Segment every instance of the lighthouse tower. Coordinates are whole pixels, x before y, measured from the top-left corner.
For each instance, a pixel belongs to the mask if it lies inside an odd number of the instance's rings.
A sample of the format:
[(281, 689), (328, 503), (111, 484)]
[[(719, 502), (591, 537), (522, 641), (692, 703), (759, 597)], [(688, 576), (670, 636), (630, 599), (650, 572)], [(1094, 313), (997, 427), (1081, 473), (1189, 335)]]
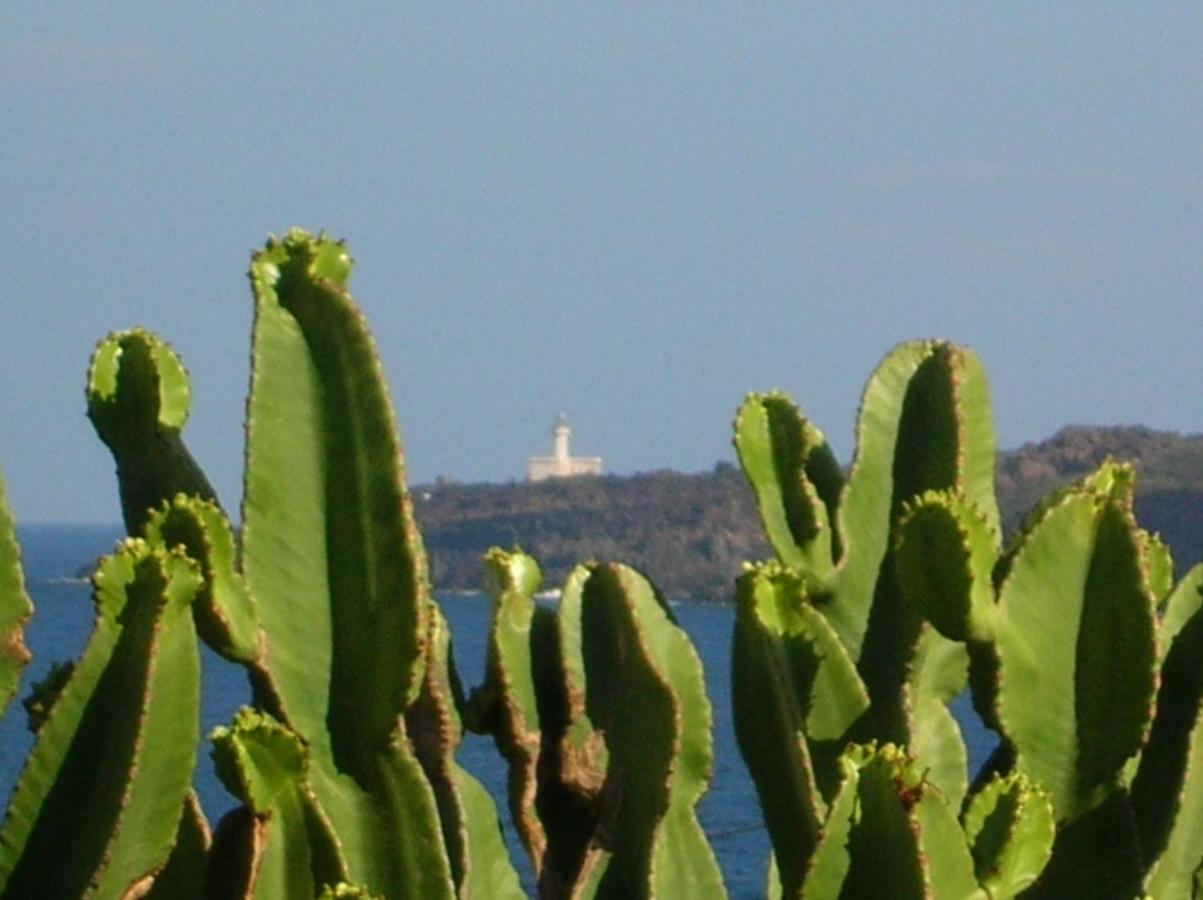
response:
[(530, 459), (528, 469), (528, 479), (533, 482), (555, 477), (571, 477), (581, 475), (601, 475), (603, 463), (601, 457), (571, 457), (569, 444), (571, 432), (566, 415), (562, 413), (556, 418), (552, 431), (553, 441), (553, 452), (551, 456), (537, 456)]
[(553, 456), (557, 462), (567, 463), (571, 458), (569, 448), (569, 442), (571, 430), (567, 423), (567, 419), (565, 413), (559, 413), (552, 431), (553, 437)]

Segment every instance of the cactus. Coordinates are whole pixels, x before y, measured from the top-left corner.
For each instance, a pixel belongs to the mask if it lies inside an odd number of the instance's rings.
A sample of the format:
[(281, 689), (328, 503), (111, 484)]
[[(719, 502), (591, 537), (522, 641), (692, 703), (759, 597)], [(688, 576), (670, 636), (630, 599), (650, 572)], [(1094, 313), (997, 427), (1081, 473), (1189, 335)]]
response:
[(568, 578), (556, 613), (537, 607), (532, 598), (541, 581), (536, 563), (524, 554), (493, 549), (485, 558), (494, 604), (486, 683), (472, 696), (477, 728), (490, 732), (510, 765), (511, 813), (532, 859), (541, 897), (716, 896), (723, 892), (722, 878), (696, 818), (695, 807), (709, 781), (712, 765), (709, 705), (696, 652), (651, 584), (634, 570), (617, 564), (580, 566)]
[(309, 760), (301, 740), (285, 726), (266, 714), (245, 707), (236, 715), (232, 726), (218, 728), (212, 736), (214, 758), (221, 781), (244, 806), (222, 819), (208, 865), (207, 888), (211, 896), (250, 897), (313, 897), (325, 886), (345, 881), (346, 866), (337, 837), (308, 781)]
[(938, 789), (928, 786), (913, 760), (893, 744), (880, 747), (853, 745), (840, 759), (845, 774), (825, 826), (825, 832), (801, 891), (788, 896), (867, 898), (877, 897), (967, 900), (986, 897), (985, 891), (977, 884), (971, 852), (953, 811)]
[(710, 706), (706, 696), (701, 662), (684, 631), (677, 626), (663, 598), (636, 571), (621, 565), (598, 565), (585, 583), (582, 610), (582, 642), (586, 679), (586, 708), (590, 719), (607, 744), (609, 759), (600, 796), (602, 807), (600, 821), (582, 871), (605, 865), (605, 873), (597, 880), (597, 897), (669, 896), (716, 897), (724, 893), (721, 873), (696, 817), (695, 808), (710, 781), (713, 765)]
[(1016, 772), (1004, 777), (995, 775), (972, 797), (962, 817), (965, 834), (970, 846), (976, 876), (991, 898), (1009, 898), (1018, 896), (1039, 878), (1050, 858), (1055, 834), (1054, 814), (1051, 802), (1046, 792), (1021, 773)]
[[(1203, 846), (1194, 797), (1200, 697), (1198, 624), (1203, 567), (1173, 587), (1170, 551), (1133, 518), (1134, 472), (1113, 462), (1038, 503), (1011, 544), (1002, 548), (992, 487), (993, 442), (981, 370), (966, 352), (939, 344), (910, 344), (890, 354), (865, 390), (856, 462), (843, 483), (819, 432), (782, 395), (752, 396), (736, 419), (736, 443), (780, 564), (750, 569), (739, 582), (733, 677), (739, 743), (758, 787), (776, 856), (776, 881), (783, 896), (857, 896), (853, 827), (840, 817), (854, 806), (869, 815), (858, 767), (837, 752), (847, 740), (905, 740), (907, 765), (922, 773), (923, 793), (960, 809), (978, 883), (993, 896), (1186, 896), (1203, 864)], [(965, 660), (976, 709), (1002, 740), (968, 797), (961, 779), (963, 746), (948, 726), (946, 701), (964, 685)], [(872, 866), (899, 874), (898, 896), (913, 890), (927, 853), (916, 850), (905, 862), (880, 858)], [(870, 708), (846, 698), (834, 737), (815, 722), (818, 709), (864, 684)], [(839, 637), (838, 649), (820, 651), (826, 627)], [(961, 857), (955, 840), (938, 851)]]
[[(345, 290), (351, 262), (341, 243), (295, 231), (254, 255), (250, 276), (255, 308), (242, 530), (238, 542), (203, 473), (182, 442), (189, 390), (185, 369), (171, 349), (141, 329), (113, 335), (99, 345), (89, 375), (89, 415), (116, 458), (127, 529), (164, 546), (181, 546), (199, 562), (204, 580), (196, 606), (197, 630), (217, 652), (248, 669), (256, 712), (294, 740), (304, 761), (285, 762), (280, 737), (252, 752), (267, 726), (241, 721), (216, 736), (228, 784), (244, 805), (219, 829), (208, 871), (234, 871), (263, 852), (284, 868), (260, 885), (247, 874), (246, 889), (270, 896), (293, 866), (278, 861), (312, 857), (303, 894), (344, 882), (394, 897), (511, 893), (518, 882), (497, 832), (496, 814), (484, 790), (453, 762), (458, 717), (445, 641), (426, 578), (425, 558), (406, 490), (400, 445), (377, 356), (362, 316)], [(338, 846), (339, 864), (328, 864), (328, 842), (310, 827), (308, 843), (295, 844), (304, 829), (276, 825), (262, 834), (258, 825), (273, 807), (253, 792), (258, 777), (250, 757), (300, 771), (279, 801), (304, 794), (309, 824), (327, 821)]]
[(506, 553), (495, 547), (485, 555), (485, 583), (494, 601), (486, 665), (486, 686), (474, 695), (472, 713), (478, 730), (492, 734), (509, 767), (508, 790), (511, 818), (525, 849), (532, 860), (536, 879), (541, 878), (548, 836), (536, 808), (542, 735), (534, 669), (534, 620), (542, 614), (533, 598), (543, 579), (535, 560), (520, 552)]
[[(493, 609), (486, 682), (464, 703), (447, 624), (432, 597), (405, 481), (401, 447), (373, 341), (346, 288), (351, 262), (342, 243), (294, 231), (255, 254), (250, 275), (255, 307), (242, 532), (236, 533), (183, 439), (190, 390), (183, 364), (168, 346), (141, 329), (112, 334), (97, 347), (88, 375), (88, 414), (115, 459), (128, 540), (95, 573), (96, 630), (79, 661), (53, 669), (25, 703), (36, 739), (0, 834), (0, 896), (517, 897), (520, 893), (489, 794), (455, 759), (465, 726), (491, 734), (510, 767), (510, 810), (544, 897), (721, 896), (723, 881), (695, 814), (714, 765), (701, 660), (648, 579), (623, 565), (590, 563), (572, 571), (556, 611), (535, 603), (539, 567), (519, 550), (485, 558)], [(735, 442), (777, 560), (748, 567), (738, 581), (732, 672), (736, 735), (759, 794), (774, 851), (769, 894), (793, 897), (1203, 897), (1203, 565), (1175, 585), (1170, 550), (1135, 522), (1133, 468), (1113, 462), (1042, 500), (1004, 548), (993, 487), (994, 440), (984, 375), (974, 354), (944, 342), (902, 344), (876, 370), (863, 394), (853, 466), (844, 474), (819, 430), (781, 393), (751, 396), (736, 416)], [(191, 787), (198, 735), (199, 637), (249, 674), (253, 704), (212, 737), (222, 781), (241, 804), (211, 833)], [(21, 627), (30, 613), (11, 520), (0, 494), (0, 707), (10, 701), (27, 658)], [(947, 703), (965, 687), (1001, 746), (969, 788), (965, 748)]]
[[(965, 349), (935, 341), (901, 344), (881, 363), (865, 389), (858, 424), (856, 457), (845, 479), (818, 428), (784, 394), (751, 395), (736, 414), (734, 442), (779, 563), (793, 573), (798, 586), (779, 602), (791, 619), (804, 615), (834, 632), (869, 702), (844, 722), (844, 732), (815, 735), (795, 726), (808, 720), (806, 705), (788, 714), (794, 763), (786, 771), (756, 760), (751, 737), (744, 751), (764, 806), (781, 803), (790, 792), (799, 806), (815, 803), (802, 795), (817, 789), (819, 800), (832, 801), (838, 780), (833, 766), (847, 740), (889, 742), (908, 747), (952, 805), (960, 804), (968, 787), (967, 756), (959, 728), (947, 705), (967, 682), (970, 655), (962, 644), (935, 631), (902, 595), (894, 559), (894, 529), (906, 499), (928, 490), (955, 490), (982, 515), (988, 547), (1001, 541), (993, 485), (995, 443), (984, 374), (976, 357)], [(765, 671), (735, 681), (736, 719), (754, 720), (770, 695), (776, 708), (801, 702)], [(741, 612), (737, 619), (736, 667), (743, 648), (783, 640), (782, 628), (751, 612), (755, 591), (750, 584), (739, 589)], [(799, 881), (813, 838), (787, 838), (788, 824), (771, 830), (785, 843), (775, 847), (788, 891)], [(808, 781), (793, 742), (805, 743), (817, 780)], [(801, 832), (818, 828), (812, 812)]]
[(88, 414), (99, 436), (114, 454), (124, 520), (130, 536), (140, 536), (147, 519), (161, 503), (179, 493), (215, 500), (214, 490), (180, 437), (190, 411), (190, 385), (185, 367), (171, 348), (142, 328), (112, 334), (99, 343), (90, 366), (87, 381)]
[[(1194, 896), (1191, 886), (1203, 862), (1203, 821), (1198, 812), (1203, 806), (1203, 779), (1200, 770), (1203, 765), (1203, 612), (1196, 611), (1174, 635), (1161, 669), (1161, 682), (1157, 698), (1156, 717), (1131, 785), (1132, 806), (1139, 835), (1143, 865), (1147, 871), (1145, 887), (1153, 897)], [(1195, 578), (1188, 577), (1183, 583), (1189, 586)]]
[(844, 739), (870, 702), (848, 653), (823, 615), (807, 602), (804, 585), (795, 573), (772, 564), (751, 569), (739, 578), (732, 660), (734, 723), (738, 745), (756, 785), (775, 852), (781, 888), (785, 896), (795, 896), (800, 889), (811, 857), (823, 833), (828, 800), (835, 796), (844, 773), (840, 760)]
[(510, 864), (493, 802), (485, 787), (455, 760), (455, 751), (462, 740), (463, 730), (459, 708), (463, 705), (462, 692), (453, 661), (450, 630), (440, 610), (432, 603), (429, 617), (430, 629), (425, 678), (419, 699), (405, 714), (416, 752), (436, 796), (445, 843), (458, 896), (462, 898), (481, 897), (502, 898), (523, 896), (516, 871)]
[(212, 841), (212, 834), (195, 791), (188, 791), (170, 855), (163, 867), (150, 878), (150, 885), (144, 896), (151, 900), (201, 900), (206, 896), (205, 867)]
[[(857, 459), (843, 484), (819, 433), (780, 395), (750, 398), (736, 420), (736, 443), (780, 564), (750, 569), (739, 582), (733, 681), (741, 749), (757, 784), (775, 850), (775, 882), (783, 896), (858, 896), (884, 889), (859, 879), (864, 868), (900, 878), (887, 892), (900, 897), (920, 889), (940, 896), (942, 876), (922, 871), (932, 857), (961, 859), (960, 840), (967, 840), (976, 882), (991, 896), (1190, 896), (1203, 865), (1203, 832), (1198, 815), (1198, 722), (1203, 721), (1203, 684), (1200, 680), (1203, 566), (1173, 586), (1170, 550), (1138, 526), (1133, 515), (1134, 471), (1113, 461), (1039, 502), (1009, 545), (1002, 547), (989, 474), (994, 453), (983, 379), (967, 354), (944, 345), (911, 344), (891, 353), (866, 390)], [(887, 750), (837, 755), (844, 741), (907, 740), (908, 750), (888, 750), (894, 786), (910, 784), (900, 771), (921, 772), (921, 793), (962, 812), (960, 838), (945, 826), (929, 852), (901, 837), (926, 834), (914, 821), (903, 830), (878, 770), (873, 796), (864, 793), (865, 764)], [(975, 708), (1002, 741), (968, 795), (959, 779), (958, 741), (947, 727), (945, 702), (963, 686), (966, 659)], [(815, 720), (818, 709), (864, 684), (870, 708), (846, 699), (834, 742)], [(909, 848), (895, 857), (871, 840), (858, 856), (856, 830), (885, 812), (890, 814), (866, 832)], [(874, 568), (857, 555), (869, 551), (877, 566), (871, 592), (854, 575)], [(951, 896), (970, 895), (960, 872), (949, 881)], [(824, 624), (839, 637), (838, 649), (818, 650), (826, 642)], [(873, 447), (894, 461), (872, 461)]]
[(967, 641), (975, 660), (974, 700), (988, 722), (1000, 729), (1013, 767), (1048, 790), (1059, 827), (1055, 854), (1031, 896), (1059, 896), (1070, 890), (1110, 896), (1130, 896), (1140, 881), (1139, 838), (1126, 797), (1125, 768), (1147, 739), (1157, 681), (1156, 594), (1148, 573), (1160, 570), (1161, 546), (1137, 527), (1131, 511), (1133, 473), (1129, 467), (1108, 463), (1076, 485), (1058, 491), (1040, 503), (1008, 550), (996, 560), (982, 536), (983, 526), (973, 509), (953, 494), (926, 493), (908, 505), (898, 528), (898, 569), (904, 592), (947, 637)]
[(170, 552), (130, 539), (102, 563), (93, 578), (97, 622), (89, 643), (50, 708), (15, 789), (0, 839), (0, 893), (7, 897), (64, 896), (123, 897), (136, 886), (147, 883), (165, 865), (176, 840), (181, 815), (191, 784), (199, 737), (199, 653), (189, 608), (201, 582), (193, 563), (177, 551)]
[(376, 355), (362, 318), (344, 288), (351, 263), (342, 244), (294, 232), (255, 255), (251, 271), (255, 308), (242, 539), (245, 582), (256, 602), (280, 716), (308, 745), (311, 785), (341, 841), (350, 878), (372, 890), (388, 890), (395, 896), (441, 896), (454, 892), (434, 796), (405, 733), (403, 713), (420, 691), (429, 599), (422, 550), (403, 485), (399, 445)]

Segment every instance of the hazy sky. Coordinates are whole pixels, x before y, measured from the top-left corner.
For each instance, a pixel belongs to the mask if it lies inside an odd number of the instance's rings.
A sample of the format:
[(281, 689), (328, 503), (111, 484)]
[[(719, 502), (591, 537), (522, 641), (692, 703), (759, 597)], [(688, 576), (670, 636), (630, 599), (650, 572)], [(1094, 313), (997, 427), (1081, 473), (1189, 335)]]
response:
[(245, 277), (251, 247), (295, 224), (346, 237), (358, 262), (351, 286), (374, 327), (397, 406), (412, 481), (520, 479), (528, 455), (548, 452), (555, 413), (569, 413), (576, 452), (603, 455), (610, 471), (707, 468), (731, 456), (729, 422), (746, 391), (785, 387), (847, 457), (860, 389), (881, 356), (901, 339), (941, 335), (977, 348), (991, 377), (1001, 444), (1043, 439), (1064, 423), (1139, 423), (1187, 432), (1203, 430), (1203, 10), (1199, 4), (906, 3), (854, 12), (848, 4), (429, 4), (363, 4), (357, 13), (325, 3), (244, 3), (207, 3), (203, 19), (183, 4), (62, 4), (6, 3), (0, 13), (0, 237), (4, 251), (0, 330), (0, 462), (20, 521), (115, 521), (119, 515), (110, 459), (84, 417), (83, 378), (93, 343), (108, 330), (143, 323), (173, 343), (193, 372), (194, 412), (186, 436), (231, 508), (239, 502), (251, 302)]

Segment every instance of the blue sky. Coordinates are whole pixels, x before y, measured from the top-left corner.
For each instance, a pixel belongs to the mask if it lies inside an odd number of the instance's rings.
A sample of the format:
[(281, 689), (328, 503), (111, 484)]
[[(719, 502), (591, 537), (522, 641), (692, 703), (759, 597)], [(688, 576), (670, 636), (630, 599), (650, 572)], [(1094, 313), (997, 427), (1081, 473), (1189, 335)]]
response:
[(103, 14), (15, 1), (0, 10), (0, 236), (4, 249), (3, 323), (0, 327), (0, 462), (20, 521), (113, 521), (119, 517), (111, 463), (84, 416), (82, 381), (93, 342), (109, 330), (142, 323), (173, 343), (193, 372), (194, 408), (187, 438), (230, 507), (238, 504), (251, 304), (245, 278), (250, 248), (295, 224), (348, 238), (358, 265), (351, 286), (374, 327), (399, 414), (412, 481), (521, 478), (527, 456), (548, 451), (554, 414), (569, 412), (578, 452), (603, 455), (610, 471), (701, 470), (730, 457), (729, 421), (747, 390), (786, 388), (847, 457), (860, 389), (875, 363), (898, 340), (936, 335), (974, 346), (988, 366), (1002, 445), (1041, 439), (1065, 423), (1138, 423), (1186, 432), (1203, 431), (1203, 9), (1197, 5), (913, 3), (858, 12), (846, 5), (652, 4), (402, 4), (211, 3), (202, 19), (176, 4), (105, 3)]

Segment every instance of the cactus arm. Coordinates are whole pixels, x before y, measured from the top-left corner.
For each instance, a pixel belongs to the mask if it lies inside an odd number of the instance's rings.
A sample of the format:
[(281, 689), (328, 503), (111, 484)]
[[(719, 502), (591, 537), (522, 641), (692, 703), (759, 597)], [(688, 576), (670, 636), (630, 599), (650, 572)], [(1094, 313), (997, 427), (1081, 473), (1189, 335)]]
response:
[[(953, 806), (959, 807), (959, 801), (952, 801), (930, 783), (919, 785), (920, 795), (911, 812), (921, 838), (923, 861), (933, 900), (986, 900), (990, 896), (978, 884), (970, 851)], [(905, 797), (901, 797), (903, 807), (908, 802)]]
[(95, 630), (78, 664), (51, 708), (13, 794), (0, 843), (0, 883), (5, 896), (81, 896), (90, 885), (90, 897), (116, 897), (164, 866), (171, 850), (194, 769), (199, 731), (199, 651), (188, 608), (200, 585), (193, 564), (180, 554), (167, 554), (140, 541), (128, 541), (102, 563), (94, 577), (97, 618)]
[(494, 804), (487, 790), (456, 761), (455, 753), (462, 740), (463, 729), (456, 702), (460, 692), (453, 662), (449, 627), (437, 607), (432, 604), (425, 679), (419, 699), (406, 713), (407, 728), (420, 761), (436, 795), (444, 840), (459, 897), (519, 898), (523, 897), (518, 875), (511, 864)]
[(915, 763), (893, 744), (880, 747), (852, 745), (840, 761), (846, 774), (825, 826), (825, 832), (799, 897), (886, 898), (982, 899), (985, 895), (975, 880), (972, 858), (963, 833), (946, 798), (926, 781)]
[(838, 464), (819, 430), (812, 424), (803, 419), (796, 406), (785, 395), (776, 392), (765, 395), (750, 395), (737, 414), (734, 441), (744, 472), (753, 488), (768, 537), (780, 560), (788, 566), (805, 572), (821, 585), (831, 577), (838, 550), (829, 522), (843, 481)]
[(125, 524), (130, 536), (142, 536), (171, 545), (185, 544), (194, 559), (203, 561), (206, 586), (192, 609), (200, 636), (218, 653), (235, 662), (255, 663), (261, 650), (253, 605), (236, 571), (235, 539), (208, 480), (183, 443), (181, 433), (189, 415), (190, 387), (187, 373), (174, 351), (150, 332), (136, 329), (111, 335), (98, 345), (89, 372), (87, 390), (89, 415), (99, 435), (116, 458)]
[[(889, 539), (897, 516), (909, 499), (933, 490), (959, 494), (980, 511), (992, 543), (996, 543), (997, 513), (992, 476), (982, 476), (983, 470), (993, 471), (995, 450), (985, 385), (968, 352), (944, 343), (932, 342), (919, 345), (922, 356), (911, 372), (898, 407), (892, 451), (892, 473), (886, 492), (877, 500), (879, 521), (869, 526)], [(865, 647), (872, 650), (860, 667), (875, 704), (893, 709), (897, 702), (892, 695), (901, 687), (901, 676), (913, 651), (919, 621), (902, 597), (895, 577), (894, 546), (887, 546), (873, 595), (873, 604), (865, 636)], [(854, 472), (849, 485), (858, 484)], [(872, 379), (865, 398), (871, 395)]]
[(877, 751), (872, 751), (861, 761), (857, 789), (858, 817), (849, 831), (847, 847), (851, 862), (839, 897), (844, 898), (870, 898), (886, 896), (894, 898), (928, 898), (930, 890), (923, 860), (919, 830), (914, 822), (913, 809), (900, 802), (900, 794), (920, 791), (921, 787), (914, 775), (906, 770), (897, 750), (890, 744)]
[(562, 677), (565, 717), (563, 736), (559, 742), (562, 774), (566, 783), (582, 792), (595, 794), (601, 789), (608, 763), (608, 751), (602, 737), (597, 734), (586, 707), (586, 678), (583, 648), (582, 616), (584, 589), (592, 569), (582, 565), (574, 568), (565, 582), (556, 616), (559, 653), (559, 665), (562, 669)]
[[(257, 255), (252, 274), (260, 320), (256, 335), (265, 356), (257, 356), (249, 417), (245, 549), (248, 579), (257, 598), (281, 590), (275, 572), (269, 584), (250, 578), (261, 558), (252, 543), (254, 529), (269, 522), (291, 530), (317, 553), (318, 585), (327, 585), (332, 649), (328, 716), (336, 755), (348, 757), (388, 742), (401, 710), (417, 696), (425, 621), (425, 561), (404, 482), (401, 449), (376, 351), (362, 316), (340, 282), (323, 276), (338, 245), (294, 232)], [(301, 489), (315, 493), (306, 500), (322, 508), (312, 524), (302, 524), (295, 515), (263, 507)], [(299, 467), (319, 483), (290, 484), (291, 467), (269, 471), (271, 451), (285, 451), (291, 460), (308, 457)], [(278, 394), (293, 389), (318, 431), (292, 421), (301, 411)], [(289, 345), (291, 360), (266, 358), (277, 343)], [(261, 426), (272, 430), (270, 450), (259, 439)], [(261, 601), (279, 617), (279, 604)]]
[(14, 523), (8, 505), (3, 482), (0, 480), (0, 715), (4, 712), (17, 692), (24, 667), (32, 657), (24, 642), (23, 625), (33, 613), (33, 606), (26, 588)]
[(992, 642), (996, 610), (991, 574), (997, 553), (996, 539), (985, 516), (961, 497), (945, 492), (928, 492), (905, 504), (897, 526), (895, 561), (897, 575), (903, 595), (940, 633), (951, 640), (979, 644)]
[[(842, 774), (839, 790), (832, 800), (823, 827), (822, 838), (809, 863), (803, 887), (796, 897), (824, 898), (841, 896), (841, 890), (852, 862), (849, 851), (849, 838), (857, 808), (860, 769), (846, 752), (840, 759)], [(768, 894), (794, 900), (783, 891), (778, 895)], [(772, 869), (779, 871), (779, 864)]]
[(261, 898), (314, 896), (323, 885), (338, 883), (346, 878), (345, 864), (337, 838), (308, 783), (308, 761), (306, 751), (299, 738), (271, 716), (244, 707), (237, 713), (231, 726), (217, 728), (212, 735), (214, 762), (223, 784), (243, 805), (226, 816), (220, 823), (208, 867), (211, 894)]
[(992, 536), (996, 554), (1002, 537), (1001, 515), (998, 506), (995, 480), (997, 445), (987, 378), (981, 360), (975, 353), (962, 347), (950, 346), (950, 361), (958, 414), (958, 491), (982, 516)]
[(697, 821), (695, 807), (708, 785), (713, 765), (710, 705), (705, 693), (701, 663), (694, 648), (647, 581), (632, 570), (617, 564), (597, 566), (585, 585), (582, 615), (582, 642), (587, 678), (586, 704), (593, 724), (604, 734), (610, 755), (602, 803), (612, 814), (603, 813), (597, 844), (611, 855), (596, 892), (599, 897), (665, 896), (717, 897), (725, 893), (715, 858)]
[(194, 606), (194, 610), (198, 633), (213, 650), (231, 661), (244, 664), (265, 678), (261, 663), (264, 648), (255, 605), (238, 570), (235, 538), (228, 520), (215, 502), (180, 494), (154, 512), (146, 524), (145, 532), (148, 540), (168, 546), (182, 546), (189, 557), (198, 562), (204, 581)]
[(854, 659), (859, 659), (882, 562), (888, 546), (888, 527), (894, 504), (894, 461), (898, 440), (899, 424), (909, 381), (928, 352), (927, 345), (916, 342), (896, 347), (878, 367), (868, 381), (862, 398), (857, 427), (857, 448), (837, 514), (837, 529), (844, 547), (838, 578), (838, 593), (825, 612)]
[(532, 652), (532, 628), (536, 609), (534, 594), (539, 588), (542, 578), (535, 560), (520, 551), (509, 553), (493, 547), (485, 556), (485, 581), (493, 603), (485, 684), (480, 695), (489, 697), (491, 733), (509, 768), (508, 789), (511, 817), (533, 864), (535, 875), (539, 878), (548, 837), (536, 809), (537, 772), (540, 756), (541, 731)]
[(810, 605), (798, 577), (771, 566), (747, 570), (738, 580), (736, 620), (732, 653), (732, 692), (735, 730), (739, 748), (753, 777), (774, 849), (783, 896), (794, 896), (800, 891), (811, 857), (822, 833), (827, 808), (824, 798), (835, 795), (841, 773), (839, 758), (844, 736), (867, 707), (869, 701), (851, 660), (823, 616)]
[(589, 566), (577, 565), (566, 578), (556, 610), (536, 606), (531, 624), (531, 659), (541, 733), (537, 772), (536, 810), (548, 841), (537, 879), (540, 896), (592, 896), (608, 863), (608, 852), (596, 852), (587, 859), (590, 842), (598, 826), (599, 798), (609, 759), (602, 736), (595, 731), (585, 709), (585, 673), (581, 642), (581, 613), (584, 585), (590, 574)]
[(1203, 612), (1197, 612), (1177, 634), (1161, 668), (1162, 677), (1152, 729), (1131, 787), (1131, 798), (1148, 875), (1145, 888), (1156, 897), (1189, 896), (1192, 877), (1203, 861), (1203, 819), (1198, 812), (1203, 804)]
[(964, 830), (970, 846), (977, 878), (989, 892), (990, 897), (999, 900), (1016, 897), (1039, 878), (1050, 858), (1055, 834), (1055, 826), (1052, 806), (1047, 794), (1019, 772), (1004, 777), (995, 776), (972, 797), (964, 816)]
[(1019, 769), (1049, 790), (1059, 822), (1097, 805), (1101, 792), (1108, 792), (1125, 760), (1139, 749), (1149, 724), (1155, 684), (1154, 602), (1142, 570), (1138, 537), (1129, 513), (1116, 502), (1088, 490), (1071, 491), (1045, 512), (1018, 549), (1000, 591), (997, 643), (1000, 660), (999, 716), (1005, 732), (1017, 748)]
[(135, 329), (113, 334), (100, 342), (93, 356), (87, 383), (88, 415), (100, 437), (110, 449), (116, 462), (123, 514), (128, 534), (139, 536), (153, 509), (180, 492), (215, 501), (216, 495), (206, 476), (189, 452), (180, 436), (189, 414), (190, 390), (186, 371), (173, 349), (145, 330)]
[(250, 269), (255, 312), (243, 523), (243, 569), (266, 639), (265, 660), (287, 722), (308, 744), (312, 758), (311, 785), (342, 839), (351, 878), (372, 890), (386, 890), (395, 896), (446, 896), (454, 890), (433, 793), (407, 740), (401, 715), (420, 690), (429, 595), (424, 554), (403, 483), (401, 448), (376, 352), (362, 316), (344, 288), (351, 263), (342, 244), (295, 231), (256, 254)]
[(963, 690), (966, 684), (968, 657), (965, 645), (947, 639), (930, 627), (925, 627), (920, 634), (912, 665), (908, 690), (911, 706), (909, 751), (923, 764), (926, 779), (941, 792), (949, 804), (959, 808), (968, 788), (968, 755), (959, 724), (948, 707), (949, 702)]

